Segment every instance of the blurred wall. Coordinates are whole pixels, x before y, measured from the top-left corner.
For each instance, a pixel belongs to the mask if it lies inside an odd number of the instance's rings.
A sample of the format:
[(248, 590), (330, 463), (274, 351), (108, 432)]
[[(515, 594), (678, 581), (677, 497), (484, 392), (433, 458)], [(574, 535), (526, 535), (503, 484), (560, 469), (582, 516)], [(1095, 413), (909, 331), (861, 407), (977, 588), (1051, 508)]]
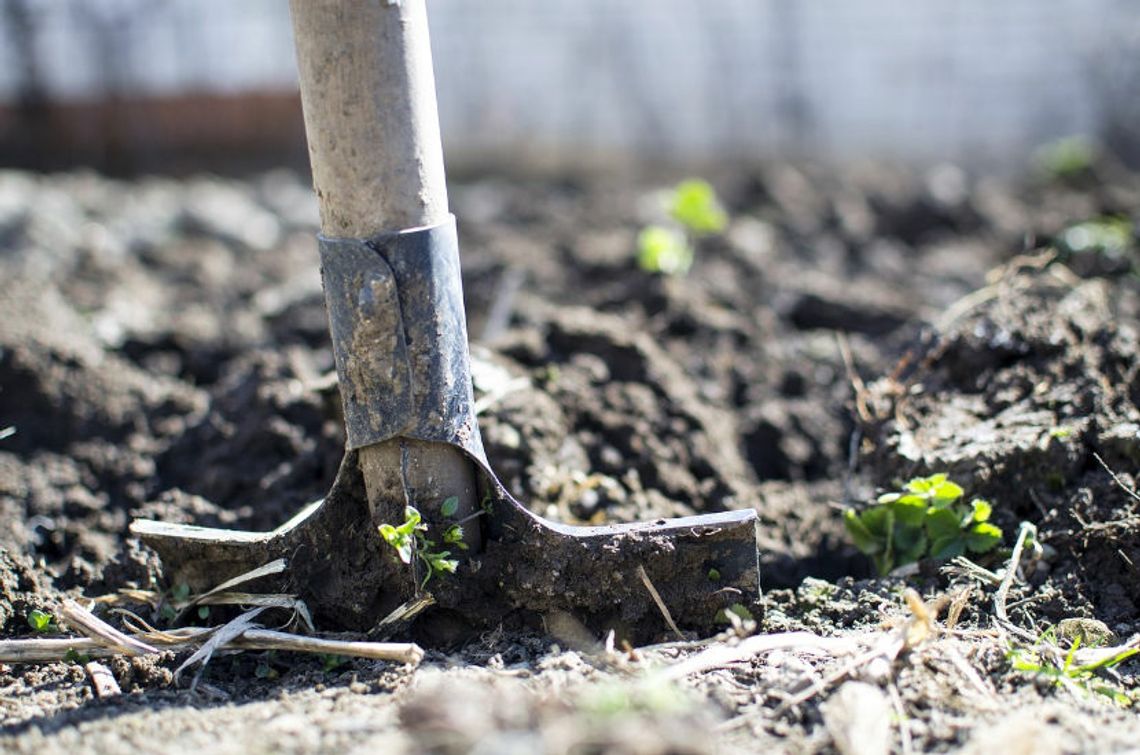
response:
[[(554, 166), (627, 157), (691, 161), (745, 157), (806, 156), (841, 160), (870, 156), (926, 162), (953, 160), (979, 166), (1017, 168), (1040, 143), (1077, 132), (1103, 138), (1125, 153), (1135, 149), (1140, 67), (1140, 4), (1128, 0), (524, 0), (429, 0), (442, 123), (450, 161), (524, 161)], [(7, 162), (76, 161), (93, 154), (126, 167), (184, 157), (300, 161), (304, 159), (286, 0), (3, 0), (0, 72), (0, 158)]]

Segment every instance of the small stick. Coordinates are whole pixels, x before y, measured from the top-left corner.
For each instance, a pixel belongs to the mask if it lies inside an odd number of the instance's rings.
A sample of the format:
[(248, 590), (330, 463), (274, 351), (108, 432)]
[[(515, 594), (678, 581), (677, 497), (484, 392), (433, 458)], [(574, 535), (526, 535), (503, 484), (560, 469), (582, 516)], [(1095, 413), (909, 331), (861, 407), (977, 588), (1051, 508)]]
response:
[(900, 749), (903, 755), (912, 755), (914, 750), (905, 709), (898, 688), (893, 680), (887, 685), (890, 700), (897, 719), (900, 743)]
[(339, 655), (389, 661), (415, 665), (423, 660), (424, 652), (416, 643), (390, 643), (343, 641), (308, 637), (270, 630), (255, 629), (248, 630), (231, 644), (235, 647), (253, 649), (276, 650)]
[(121, 654), (135, 656), (159, 653), (158, 649), (148, 644), (121, 632), (97, 617), (74, 601), (67, 598), (63, 603), (61, 612), (66, 622), (91, 639)]
[(665, 620), (667, 624), (676, 635), (682, 641), (686, 639), (677, 626), (664, 602), (649, 577), (647, 573), (642, 565), (638, 565), (637, 570), (638, 574), (651, 596)]
[(111, 671), (106, 666), (94, 661), (85, 664), (84, 668), (92, 684), (97, 698), (106, 699), (120, 695), (121, 690)]
[(817, 650), (837, 654), (849, 652), (861, 644), (860, 638), (824, 637), (805, 631), (797, 631), (776, 634), (751, 636), (734, 646), (717, 644), (659, 672), (651, 677), (663, 681), (675, 680), (713, 668), (719, 668), (749, 659), (760, 654), (780, 650)]
[[(421, 661), (425, 652), (415, 643), (387, 643), (328, 640), (268, 630), (251, 629), (229, 642), (227, 647), (249, 650), (282, 650), (311, 653), (340, 655), (415, 664)], [(83, 637), (0, 641), (0, 663), (15, 663), (59, 662), (67, 659), (69, 651), (92, 658), (112, 657), (123, 653), (94, 640)], [(166, 645), (165, 649), (175, 651), (199, 644), (209, 638), (216, 630), (212, 628), (191, 627), (166, 632), (141, 634), (142, 638)]]
[(1020, 562), (1021, 555), (1026, 541), (1031, 531), (1035, 532), (1035, 527), (1026, 521), (1020, 525), (1019, 534), (1001, 582), (995, 594), (994, 601), (994, 610), (999, 621), (1005, 624), (1010, 624), (1007, 613), (1007, 605), (1008, 593), (1013, 581)]
[(1093, 452), (1094, 457), (1111, 477), (1116, 484), (1125, 492), (1137, 501), (1140, 501), (1140, 496), (1137, 492), (1125, 485), (1119, 477), (1105, 462), (1098, 453)]

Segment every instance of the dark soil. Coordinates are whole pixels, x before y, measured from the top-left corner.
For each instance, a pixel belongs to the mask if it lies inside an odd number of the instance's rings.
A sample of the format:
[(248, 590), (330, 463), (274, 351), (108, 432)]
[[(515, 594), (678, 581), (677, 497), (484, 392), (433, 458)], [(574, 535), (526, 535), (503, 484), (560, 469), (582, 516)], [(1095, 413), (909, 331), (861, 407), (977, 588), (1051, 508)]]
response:
[[(733, 219), (725, 234), (701, 240), (692, 272), (674, 279), (639, 270), (634, 249), (638, 228), (654, 219), (653, 192), (679, 177), (567, 176), (557, 180), (475, 176), (451, 187), (459, 222), (480, 424), (491, 463), (512, 493), (542, 515), (573, 523), (621, 522), (754, 507), (762, 521), (763, 632), (806, 630), (827, 636), (873, 631), (900, 615), (903, 580), (931, 601), (971, 580), (926, 561), (905, 575), (879, 579), (845, 536), (840, 512), (918, 474), (947, 471), (972, 494), (989, 497), (1010, 547), (1020, 521), (1035, 523), (1043, 552), (1010, 593), (1010, 618), (1030, 633), (1075, 616), (1099, 619), (1122, 641), (1140, 632), (1140, 409), (1137, 247), (1074, 252), (1058, 240), (1072, 224), (1104, 216), (1140, 217), (1140, 181), (1111, 165), (1068, 180), (971, 178), (948, 166), (921, 174), (872, 165), (843, 171), (772, 165), (711, 173)], [(315, 204), (302, 178), (281, 171), (242, 182), (217, 179), (112, 181), (91, 174), (0, 176), (0, 635), (28, 637), (27, 612), (54, 609), (64, 596), (103, 596), (125, 587), (165, 590), (160, 564), (126, 532), (132, 517), (267, 531), (329, 490), (344, 442), (315, 249)], [(362, 660), (326, 670), (320, 659), (247, 653), (215, 659), (193, 692), (172, 677), (184, 655), (108, 662), (125, 695), (97, 702), (82, 667), (65, 663), (0, 666), (2, 746), (26, 752), (147, 750), (533, 752), (695, 752), (782, 748), (802, 752), (845, 748), (839, 713), (862, 689), (838, 683), (786, 711), (780, 707), (825, 661), (788, 652), (700, 674), (660, 695), (624, 685), (632, 668), (599, 661), (564, 637), (497, 631), (433, 650), (418, 671)], [(894, 749), (1111, 749), (1133, 743), (1140, 730), (1119, 705), (1012, 669), (984, 599), (966, 605), (960, 622), (978, 634), (952, 656), (916, 650), (868, 685), (893, 693)], [(975, 701), (953, 680), (959, 657), (994, 697)], [(1135, 703), (1135, 662), (1116, 667), (1112, 681)], [(683, 649), (645, 651), (656, 662), (675, 662)], [(998, 570), (1009, 550), (979, 560)]]

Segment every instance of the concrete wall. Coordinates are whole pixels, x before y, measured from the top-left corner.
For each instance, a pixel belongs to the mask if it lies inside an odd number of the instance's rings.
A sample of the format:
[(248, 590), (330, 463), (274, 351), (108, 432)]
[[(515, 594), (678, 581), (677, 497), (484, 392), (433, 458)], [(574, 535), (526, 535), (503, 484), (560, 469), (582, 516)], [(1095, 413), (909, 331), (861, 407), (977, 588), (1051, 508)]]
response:
[[(1140, 3), (1122, 0), (552, 0), (429, 0), (443, 128), (450, 156), (564, 162), (628, 155), (689, 159), (785, 155), (843, 159), (876, 156), (931, 162), (945, 159), (1014, 167), (1042, 142), (1073, 133), (1100, 135), (1132, 132), (1140, 75)], [(157, 95), (196, 92), (288, 91), (295, 77), (286, 0), (5, 0), (28, 7), (32, 24), (27, 34), (13, 28), (10, 7), (0, 59), (0, 97), (13, 101), (31, 70), (52, 98), (91, 99), (113, 92)]]

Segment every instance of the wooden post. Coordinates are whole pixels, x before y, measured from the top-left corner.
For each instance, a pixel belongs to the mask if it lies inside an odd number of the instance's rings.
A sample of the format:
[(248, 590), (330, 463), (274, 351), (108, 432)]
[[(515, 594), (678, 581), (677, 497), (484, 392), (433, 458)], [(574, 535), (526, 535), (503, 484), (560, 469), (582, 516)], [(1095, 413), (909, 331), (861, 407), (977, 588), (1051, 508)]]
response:
[[(435, 225), (448, 219), (448, 207), (425, 0), (290, 0), (304, 116), (322, 233), (328, 237), (367, 238), (383, 233)], [(390, 520), (402, 511), (406, 494), (429, 515), (446, 497), (459, 496), (458, 518), (475, 511), (476, 497), (473, 468), (462, 452), (448, 445), (399, 438), (359, 450), (371, 511)]]

